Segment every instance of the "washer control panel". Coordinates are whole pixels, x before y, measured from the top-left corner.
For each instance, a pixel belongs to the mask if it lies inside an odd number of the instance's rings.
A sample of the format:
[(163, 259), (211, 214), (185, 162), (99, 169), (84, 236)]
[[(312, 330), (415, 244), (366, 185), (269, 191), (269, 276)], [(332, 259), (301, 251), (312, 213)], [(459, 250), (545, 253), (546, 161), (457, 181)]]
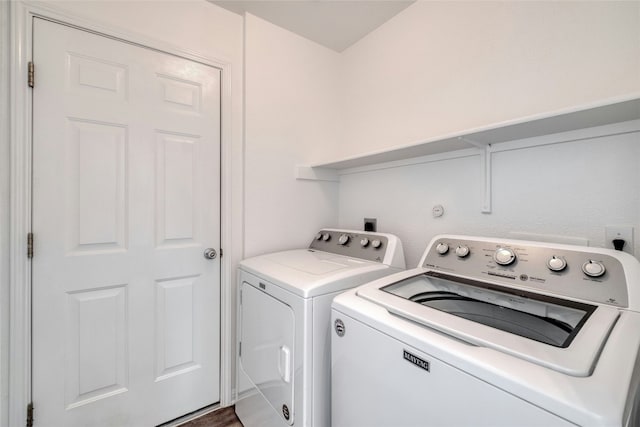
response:
[(435, 240), (427, 250), (422, 267), (463, 276), (479, 280), (491, 280), (514, 287), (521, 287), (589, 301), (609, 304), (621, 307), (628, 307), (627, 285), (622, 264), (615, 256), (591, 251), (587, 248), (578, 247), (574, 250), (565, 245), (548, 245), (535, 242), (504, 240), (478, 240), (443, 236)]
[(371, 261), (382, 262), (388, 248), (388, 240), (386, 236), (376, 233), (365, 232), (326, 230), (321, 230), (315, 236), (309, 246), (310, 250), (318, 250)]

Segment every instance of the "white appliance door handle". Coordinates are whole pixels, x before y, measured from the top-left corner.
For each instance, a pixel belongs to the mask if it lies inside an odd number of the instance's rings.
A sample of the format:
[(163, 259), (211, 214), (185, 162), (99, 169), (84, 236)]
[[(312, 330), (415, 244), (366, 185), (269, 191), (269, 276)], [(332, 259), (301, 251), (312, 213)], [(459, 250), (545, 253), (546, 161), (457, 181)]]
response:
[(290, 383), (291, 379), (291, 353), (289, 347), (282, 345), (279, 349), (279, 358), (278, 367), (279, 373), (282, 379), (286, 383)]

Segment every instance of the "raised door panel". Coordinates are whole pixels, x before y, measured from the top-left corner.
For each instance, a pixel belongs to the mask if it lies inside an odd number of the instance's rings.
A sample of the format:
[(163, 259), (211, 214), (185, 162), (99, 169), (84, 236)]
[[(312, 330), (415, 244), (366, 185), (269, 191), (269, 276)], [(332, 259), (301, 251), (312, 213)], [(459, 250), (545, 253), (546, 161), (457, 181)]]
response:
[(65, 391), (67, 410), (127, 391), (129, 379), (127, 295), (126, 285), (102, 289), (94, 289), (68, 293), (66, 323), (67, 337), (66, 344)]
[(121, 101), (127, 100), (129, 71), (126, 65), (117, 63), (101, 58), (91, 57), (75, 52), (69, 52), (67, 55), (67, 86), (70, 92), (77, 96), (88, 96), (92, 98), (98, 97), (106, 99)]
[(157, 148), (156, 185), (157, 186), (156, 211), (157, 242), (158, 246), (168, 246), (196, 244), (202, 242), (200, 224), (197, 220), (201, 213), (202, 207), (199, 203), (202, 197), (198, 193), (199, 161), (199, 137), (190, 135), (181, 135), (162, 132), (156, 132)]
[(191, 112), (200, 113), (202, 100), (202, 86), (199, 82), (188, 80), (175, 76), (157, 74), (158, 89), (160, 104), (165, 108), (182, 112)]
[(65, 168), (67, 196), (67, 213), (68, 251), (73, 252), (82, 252), (100, 250), (122, 250), (126, 248), (127, 188), (126, 164), (127, 160), (127, 125), (115, 124), (69, 118)]
[(158, 282), (156, 288), (156, 381), (160, 381), (173, 376), (183, 374), (201, 368), (199, 361), (201, 357), (201, 346), (195, 333), (195, 321), (194, 316), (196, 291), (198, 276), (164, 280)]

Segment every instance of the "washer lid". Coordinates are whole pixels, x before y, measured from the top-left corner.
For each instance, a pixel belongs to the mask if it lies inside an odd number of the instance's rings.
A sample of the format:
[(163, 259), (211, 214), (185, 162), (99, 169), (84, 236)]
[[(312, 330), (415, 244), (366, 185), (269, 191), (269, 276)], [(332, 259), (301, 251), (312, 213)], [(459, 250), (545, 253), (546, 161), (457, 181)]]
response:
[(361, 267), (371, 263), (366, 261), (318, 251), (296, 251), (282, 252), (265, 255), (265, 259), (276, 264), (310, 275), (319, 276), (334, 274), (339, 271), (348, 269)]
[(305, 298), (347, 289), (392, 273), (399, 270), (381, 263), (343, 256), (310, 249), (298, 249), (294, 250), (273, 253), (243, 260), (240, 264), (240, 268), (261, 277), (264, 277), (275, 284)]
[(489, 282), (483, 282), (420, 269), (416, 269), (417, 274), (396, 282), (378, 281), (373, 286), (365, 285), (357, 290), (357, 295), (383, 306), (390, 312), (477, 346), (492, 348), (573, 376), (588, 376), (592, 373), (601, 350), (619, 315), (618, 310), (607, 306), (593, 305), (505, 287)]

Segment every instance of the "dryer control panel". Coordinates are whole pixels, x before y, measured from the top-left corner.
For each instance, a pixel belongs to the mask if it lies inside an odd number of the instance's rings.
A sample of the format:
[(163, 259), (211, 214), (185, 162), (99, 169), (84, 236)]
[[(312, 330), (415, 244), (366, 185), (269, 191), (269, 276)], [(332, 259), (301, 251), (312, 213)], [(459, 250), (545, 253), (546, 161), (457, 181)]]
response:
[(490, 280), (513, 287), (527, 288), (553, 294), (628, 308), (628, 290), (623, 266), (618, 257), (622, 256), (612, 250), (576, 247), (514, 240), (482, 239), (463, 236), (438, 236), (432, 243), (423, 257), (422, 267), (480, 280)]
[(325, 229), (318, 232), (314, 237), (309, 246), (309, 249), (322, 251), (350, 257), (363, 259), (368, 261), (383, 262), (387, 251), (392, 249), (387, 234), (344, 230)]

